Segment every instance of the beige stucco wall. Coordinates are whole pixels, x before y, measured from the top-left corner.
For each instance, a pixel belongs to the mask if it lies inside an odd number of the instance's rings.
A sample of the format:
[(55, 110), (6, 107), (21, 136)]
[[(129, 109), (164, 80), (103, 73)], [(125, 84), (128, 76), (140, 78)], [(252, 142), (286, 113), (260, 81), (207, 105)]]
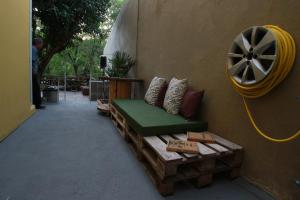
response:
[(18, 125), (32, 114), (30, 99), (30, 95), (29, 54), (29, 0), (22, 1), (16, 0), (0, 1), (0, 25), (1, 29), (0, 34), (0, 106), (0, 141), (10, 134)]
[[(209, 122), (209, 130), (234, 141), (242, 145), (245, 149), (245, 158), (242, 172), (245, 177), (271, 192), (280, 200), (300, 199), (300, 189), (295, 185), (295, 180), (300, 178), (300, 139), (284, 144), (277, 144), (268, 141), (259, 136), (249, 122), (243, 106), (241, 97), (234, 91), (225, 74), (226, 58), (227, 51), (234, 37), (247, 27), (254, 25), (274, 24), (280, 26), (290, 32), (295, 38), (298, 50), (300, 47), (300, 28), (299, 24), (300, 14), (300, 1), (293, 0), (186, 0), (139, 0), (139, 11), (137, 45), (137, 77), (145, 80), (147, 85), (154, 75), (161, 76), (169, 79), (175, 76), (179, 78), (188, 78), (191, 86), (197, 89), (205, 89), (206, 93), (203, 105), (202, 118)], [(299, 118), (300, 110), (300, 51), (298, 51), (294, 69), (283, 83), (266, 96), (249, 102), (252, 111), (260, 127), (275, 137), (287, 137), (300, 128)], [(123, 19), (119, 18), (117, 25), (121, 31), (114, 33), (116, 38), (122, 38), (125, 29), (128, 35), (133, 30), (126, 30), (127, 25), (133, 24), (137, 19)], [(121, 44), (120, 48), (134, 46), (135, 41), (130, 40), (120, 43), (120, 39), (111, 41), (108, 45), (114, 43), (114, 47)], [(124, 12), (135, 12), (131, 8)], [(131, 4), (138, 0), (130, 0)]]
[[(138, 4), (137, 0), (130, 1), (126, 0), (124, 2), (124, 6), (122, 7), (110, 34), (107, 40), (107, 44), (104, 49), (104, 53), (107, 57), (111, 58), (113, 54), (117, 51), (122, 51), (127, 53), (136, 59), (136, 49), (137, 27), (137, 22), (138, 10), (137, 8)], [(131, 77), (134, 76), (136, 69), (136, 65), (130, 70), (129, 74)]]

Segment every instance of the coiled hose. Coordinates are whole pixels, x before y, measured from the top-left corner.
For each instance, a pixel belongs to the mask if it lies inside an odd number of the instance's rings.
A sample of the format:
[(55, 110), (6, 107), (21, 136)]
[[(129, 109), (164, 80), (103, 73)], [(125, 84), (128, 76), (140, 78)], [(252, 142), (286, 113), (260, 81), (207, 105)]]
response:
[(271, 31), (275, 36), (277, 40), (278, 57), (274, 64), (273, 68), (269, 75), (264, 79), (256, 84), (250, 85), (245, 85), (247, 86), (242, 85), (237, 82), (228, 74), (233, 86), (238, 93), (242, 96), (246, 111), (251, 122), (254, 127), (259, 134), (265, 138), (273, 142), (287, 142), (292, 140), (300, 136), (300, 129), (298, 132), (287, 138), (272, 138), (262, 131), (260, 129), (255, 122), (255, 121), (247, 104), (246, 98), (252, 99), (260, 97), (266, 94), (272, 90), (276, 86), (283, 81), (290, 71), (292, 69), (296, 53), (295, 43), (291, 35), (287, 32), (277, 26), (270, 25), (263, 26)]

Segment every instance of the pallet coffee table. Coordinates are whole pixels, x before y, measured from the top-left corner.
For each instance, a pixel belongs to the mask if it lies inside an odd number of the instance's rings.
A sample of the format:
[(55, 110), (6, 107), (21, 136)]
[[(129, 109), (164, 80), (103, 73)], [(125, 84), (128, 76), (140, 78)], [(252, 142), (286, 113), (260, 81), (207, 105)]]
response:
[(212, 133), (208, 133), (214, 137), (215, 143), (197, 143), (199, 150), (199, 154), (195, 154), (168, 152), (166, 149), (168, 141), (176, 139), (183, 140), (187, 140), (186, 134), (174, 134), (144, 137), (134, 131), (127, 123), (126, 119), (111, 105), (111, 116), (112, 120), (117, 127), (121, 134), (132, 148), (155, 184), (159, 192), (163, 195), (169, 195), (174, 193), (174, 185), (176, 182), (189, 180), (194, 183), (196, 187), (202, 187), (211, 184), (213, 180), (213, 174), (221, 172), (228, 172), (230, 178), (238, 178), (243, 158), (243, 147)]

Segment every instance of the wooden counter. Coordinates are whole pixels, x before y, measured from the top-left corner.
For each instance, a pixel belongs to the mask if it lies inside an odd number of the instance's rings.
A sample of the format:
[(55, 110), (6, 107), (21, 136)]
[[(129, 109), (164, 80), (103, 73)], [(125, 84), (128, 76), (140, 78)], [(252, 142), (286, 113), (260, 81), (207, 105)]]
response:
[[(108, 105), (112, 102), (113, 99), (130, 99), (132, 96), (132, 83), (136, 82), (139, 83), (143, 83), (143, 80), (141, 79), (129, 78), (109, 77), (100, 77), (100, 80), (108, 80), (109, 82), (109, 94)], [(102, 111), (103, 112), (109, 112), (103, 109), (104, 106), (108, 108), (109, 110), (109, 106), (108, 106), (101, 104), (98, 103), (98, 109)]]
[(109, 102), (110, 104), (112, 100), (117, 98), (118, 99), (129, 99), (131, 98), (132, 90), (131, 92), (133, 82), (137, 82), (141, 83), (144, 81), (141, 79), (128, 78), (110, 77), (100, 77), (101, 80), (109, 80)]

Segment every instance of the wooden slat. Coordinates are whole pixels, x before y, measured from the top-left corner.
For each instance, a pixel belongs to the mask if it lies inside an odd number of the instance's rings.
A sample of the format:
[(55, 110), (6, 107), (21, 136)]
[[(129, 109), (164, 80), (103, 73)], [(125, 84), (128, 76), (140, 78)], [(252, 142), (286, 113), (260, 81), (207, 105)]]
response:
[(146, 158), (149, 163), (156, 172), (158, 170), (157, 161), (157, 159), (156, 161), (154, 157), (153, 159), (153, 157), (148, 151), (144, 150), (142, 152), (143, 154)]
[(97, 100), (97, 105), (98, 109), (102, 110), (106, 112), (110, 111), (109, 110), (109, 104), (105, 104), (103, 103), (99, 100)]
[[(202, 157), (198, 154), (193, 154), (183, 153), (184, 156), (188, 158), (193, 158)], [(161, 135), (160, 137), (162, 138), (167, 142), (170, 140), (174, 140), (174, 138), (169, 135)]]
[(119, 99), (130, 99), (131, 97), (131, 89), (132, 85), (131, 82), (119, 80), (118, 82), (117, 80), (117, 91), (116, 98)]
[(115, 119), (120, 126), (122, 126), (122, 128), (125, 128), (126, 121), (124, 117), (112, 106), (111, 109), (111, 114)]
[(117, 81), (115, 80), (110, 80), (109, 83), (109, 103), (112, 103), (112, 100), (116, 98), (117, 96), (116, 90), (117, 88)]
[(222, 154), (229, 154), (233, 152), (224, 147), (216, 143), (205, 143), (206, 145), (212, 148)]
[[(198, 144), (199, 151), (201, 155), (206, 156), (213, 156), (217, 154), (217, 152), (210, 148), (198, 142), (197, 144)], [(176, 138), (177, 138), (181, 140), (187, 140), (187, 138), (186, 134), (174, 134), (176, 135), (172, 135)]]
[(118, 117), (115, 117), (115, 119), (122, 128), (126, 128), (125, 127), (124, 121), (123, 123)]
[(230, 171), (231, 167), (221, 162), (217, 162), (216, 165), (213, 170), (215, 172), (213, 173), (218, 173), (228, 171)]
[(177, 153), (173, 152), (167, 152), (166, 149), (166, 144), (160, 139), (156, 136), (150, 136), (148, 137), (144, 137), (144, 139), (151, 147), (154, 150), (158, 153), (160, 157), (166, 161), (172, 161), (181, 160), (184, 158)]
[(212, 134), (213, 136), (217, 143), (218, 143), (230, 149), (231, 150), (242, 150), (243, 148), (243, 147), (230, 141), (219, 136), (215, 134), (211, 133), (210, 132), (211, 136)]
[(110, 112), (115, 112), (116, 110), (114, 106), (110, 103), (109, 104)]
[(138, 144), (137, 136), (133, 133), (135, 132), (129, 131), (127, 133), (130, 138), (135, 145), (139, 145)]
[(191, 178), (199, 176), (199, 172), (195, 169), (191, 167), (185, 166), (179, 169), (179, 171), (187, 178)]

